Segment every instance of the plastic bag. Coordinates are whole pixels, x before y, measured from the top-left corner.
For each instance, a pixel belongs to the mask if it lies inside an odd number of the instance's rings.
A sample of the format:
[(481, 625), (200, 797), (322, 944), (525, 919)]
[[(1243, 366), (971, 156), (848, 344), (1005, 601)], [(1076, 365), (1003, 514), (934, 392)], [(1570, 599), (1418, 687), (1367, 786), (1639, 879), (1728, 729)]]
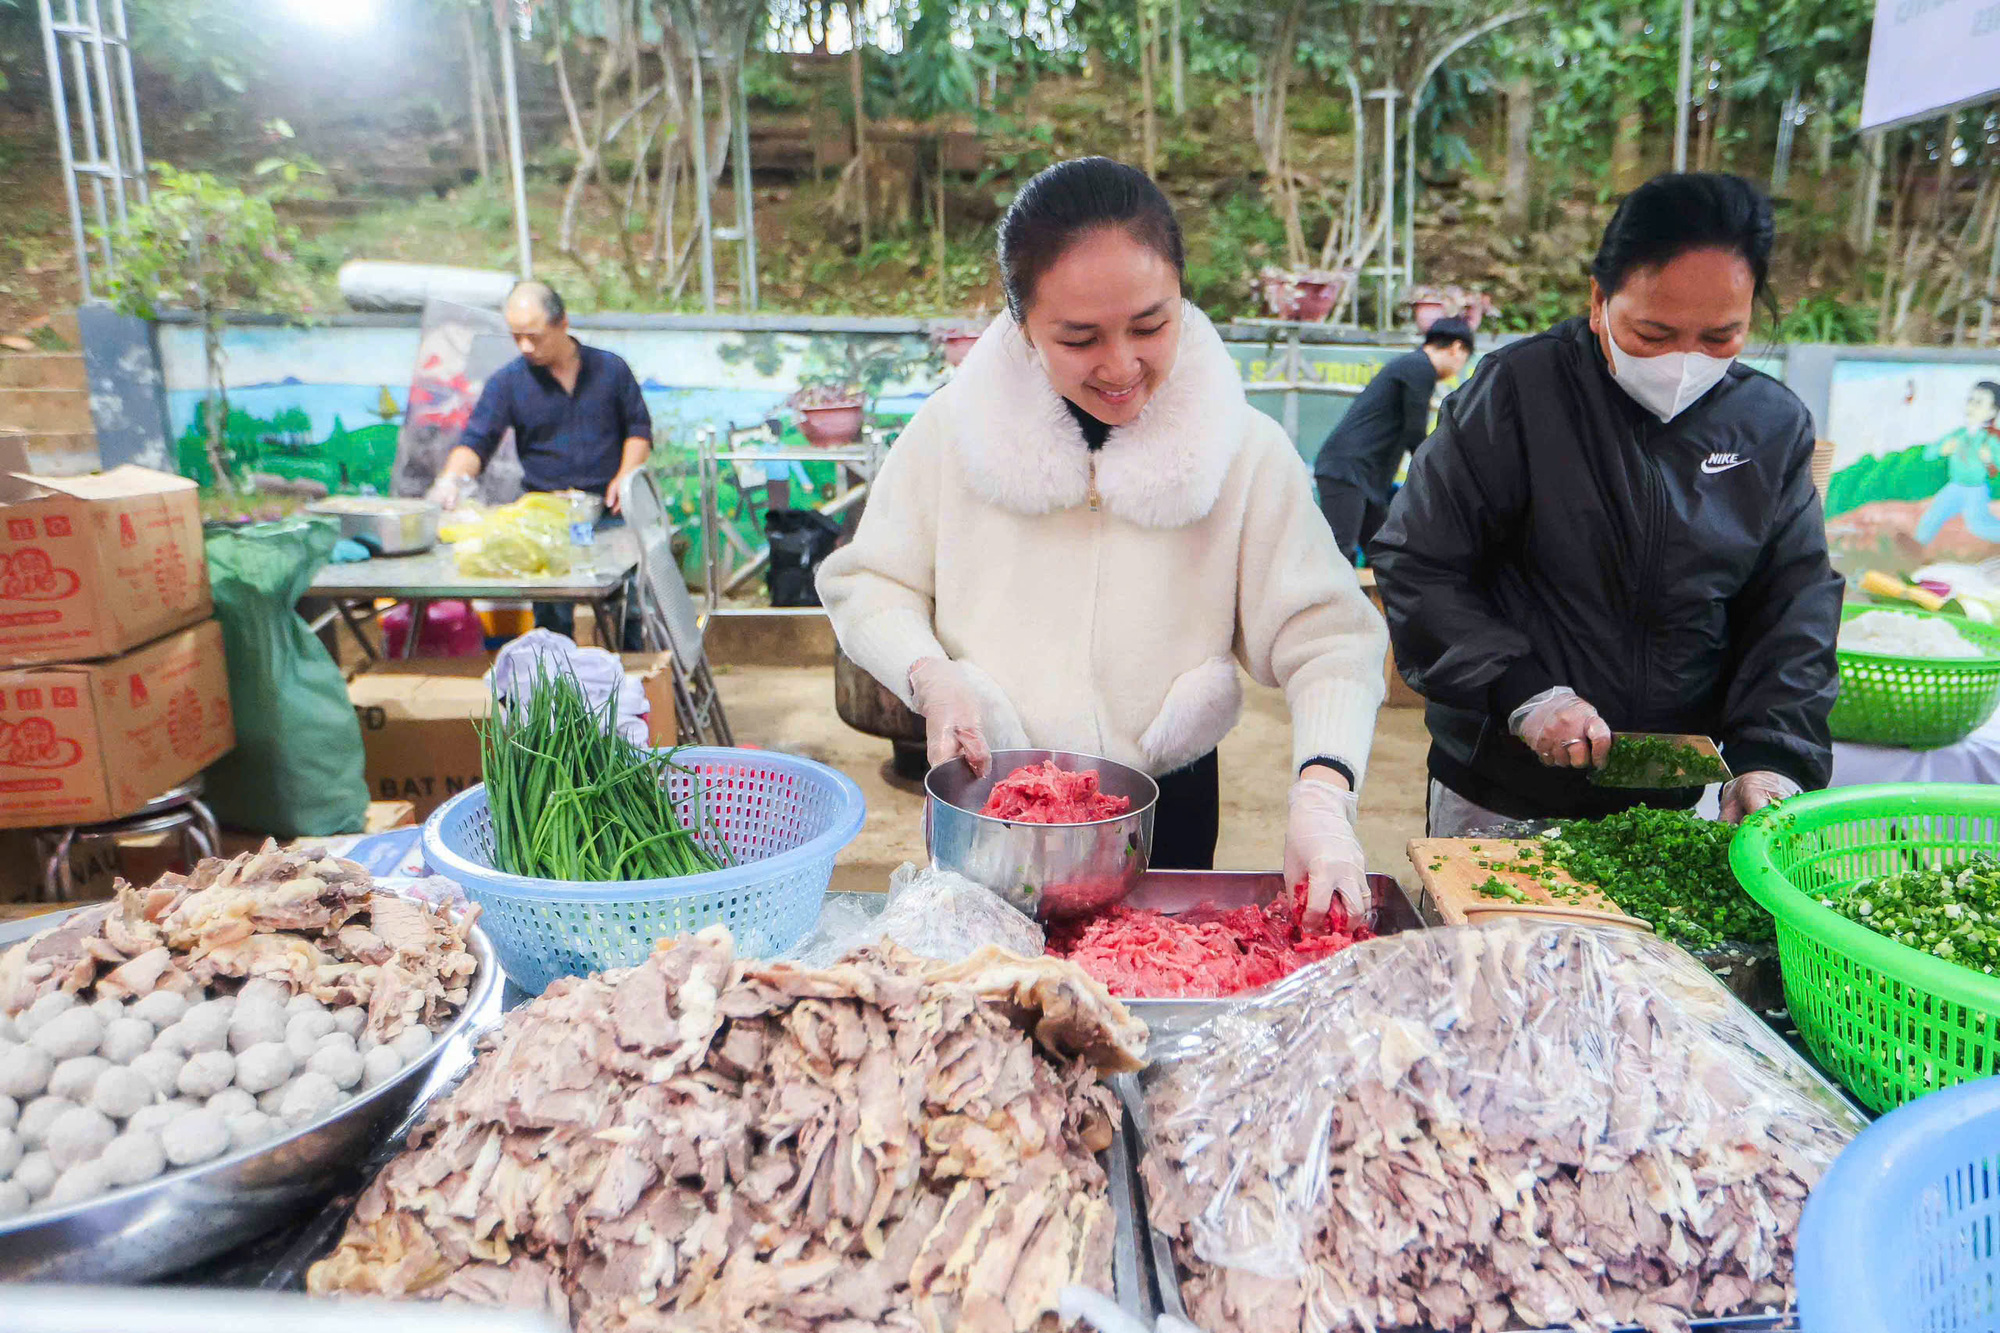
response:
[(245, 527), (211, 529), (205, 538), (217, 620), (223, 632), (237, 747), (206, 772), (206, 799), (222, 825), (283, 838), (338, 835), (363, 829), (369, 802), (360, 729), (340, 669), (294, 608), (338, 540), (334, 526), (323, 520), (299, 518)]
[(511, 641), (501, 649), (487, 678), (490, 690), (496, 698), (507, 698), (517, 691), (532, 688), (541, 671), (562, 671), (575, 679), (590, 704), (600, 711), (611, 694), (617, 693), (617, 734), (636, 745), (649, 745), (648, 702), (642, 685), (627, 674), (618, 656), (600, 648), (580, 648), (566, 636), (544, 629), (535, 629)]
[(567, 574), (573, 564), (567, 500), (547, 493), (531, 493), (507, 505), (486, 509), (467, 504), (453, 510), (439, 529), (440, 540), (453, 544), (458, 572), (467, 577), (486, 578), (546, 577)]
[(1023, 957), (1036, 957), (1044, 951), (1044, 936), (1040, 926), (980, 885), (953, 872), (906, 863), (892, 874), (887, 905), (875, 914), (841, 899), (830, 901), (814, 931), (792, 952), (799, 962), (813, 968), (829, 967), (854, 951), (885, 938), (919, 956), (949, 962), (957, 962), (989, 944)]
[(1484, 1329), (1627, 1324), (1682, 1328), (1688, 1316), (1788, 1304), (1791, 1238), (1810, 1186), (1864, 1122), (1785, 1043), (1682, 951), (1637, 931), (1519, 922), (1412, 932), (1356, 945), (1155, 1050), (1143, 1080), (1144, 1180), (1151, 1223), (1173, 1239), (1188, 1316), (1203, 1327), (1316, 1330), (1404, 1326)]

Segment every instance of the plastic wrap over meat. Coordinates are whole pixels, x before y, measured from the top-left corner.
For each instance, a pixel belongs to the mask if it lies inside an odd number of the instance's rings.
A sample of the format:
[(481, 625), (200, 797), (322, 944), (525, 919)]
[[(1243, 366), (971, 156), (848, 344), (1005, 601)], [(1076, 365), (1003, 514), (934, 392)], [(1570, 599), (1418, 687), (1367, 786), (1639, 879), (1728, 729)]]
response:
[(1358, 944), (1159, 1049), (1143, 1080), (1148, 1127), (1144, 1172), (1152, 1224), (1172, 1236), (1189, 1316), (1204, 1327), (1310, 1331), (1341, 1329), (1684, 1328), (1689, 1317), (1752, 1312), (1791, 1303), (1791, 1238), (1810, 1187), (1863, 1122), (1783, 1042), (1682, 951), (1631, 930), (1511, 923), (1408, 933)]
[(918, 957), (957, 962), (989, 944), (1021, 957), (1035, 957), (1044, 951), (1044, 933), (1039, 925), (978, 883), (950, 871), (906, 863), (891, 875), (888, 904), (880, 913), (870, 914), (830, 902), (814, 932), (794, 951), (797, 960), (809, 967), (830, 966), (858, 950), (885, 938)]

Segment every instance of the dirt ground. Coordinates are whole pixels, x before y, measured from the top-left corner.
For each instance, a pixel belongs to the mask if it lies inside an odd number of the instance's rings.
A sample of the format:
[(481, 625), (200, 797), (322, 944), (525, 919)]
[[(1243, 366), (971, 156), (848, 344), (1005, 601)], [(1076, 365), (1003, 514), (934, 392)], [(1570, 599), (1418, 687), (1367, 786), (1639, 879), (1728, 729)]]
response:
[[(921, 793), (886, 777), (889, 743), (848, 729), (833, 710), (831, 672), (825, 667), (737, 666), (719, 668), (718, 684), (738, 741), (806, 756), (840, 769), (860, 784), (868, 802), (868, 822), (837, 865), (833, 887), (839, 891), (882, 891), (896, 866), (923, 858)], [(1291, 752), (1289, 722), (1281, 694), (1250, 685), (1243, 721), (1221, 748), (1223, 808), (1218, 868), (1272, 870), (1281, 867)], [(1421, 834), (1424, 806), (1424, 757), (1427, 741), (1419, 710), (1385, 708), (1381, 713), (1362, 804), (1361, 833), (1371, 868), (1412, 881), (1406, 843)]]

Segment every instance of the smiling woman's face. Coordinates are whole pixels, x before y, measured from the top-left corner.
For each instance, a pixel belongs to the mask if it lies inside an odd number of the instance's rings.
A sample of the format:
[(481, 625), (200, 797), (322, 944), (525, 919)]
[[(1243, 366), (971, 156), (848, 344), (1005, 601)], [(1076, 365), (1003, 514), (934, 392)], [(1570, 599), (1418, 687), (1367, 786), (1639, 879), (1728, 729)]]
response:
[(1039, 278), (1024, 313), (1024, 332), (1041, 357), (1045, 371), (1055, 390), (1097, 419), (1115, 427), (1133, 421), (1173, 368), (1181, 329), (1181, 294), (1178, 276), (1168, 260), (1118, 226), (1095, 229), (1069, 247)]
[(1663, 265), (1637, 268), (1628, 273), (1616, 292), (1607, 296), (1592, 278), (1591, 327), (1602, 339), (1608, 334), (1615, 348), (1640, 359), (1674, 352), (1692, 352), (1722, 359), (1740, 355), (1750, 330), (1757, 285), (1749, 264), (1737, 253), (1717, 248), (1686, 251)]

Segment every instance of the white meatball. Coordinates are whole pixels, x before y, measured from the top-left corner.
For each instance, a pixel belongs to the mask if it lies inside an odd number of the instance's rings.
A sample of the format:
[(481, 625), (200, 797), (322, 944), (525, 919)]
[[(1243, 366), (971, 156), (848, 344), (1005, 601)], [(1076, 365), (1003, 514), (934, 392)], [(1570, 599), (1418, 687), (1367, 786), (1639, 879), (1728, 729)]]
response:
[(31, 1198), (25, 1187), (14, 1181), (0, 1182), (0, 1219), (7, 1219), (25, 1212), (31, 1204)]
[(432, 1034), (421, 1026), (413, 1026), (397, 1036), (389, 1044), (401, 1057), (406, 1064), (412, 1063), (430, 1050), (434, 1040)]
[(180, 1112), (180, 1108), (165, 1102), (155, 1102), (143, 1107), (132, 1115), (126, 1125), (127, 1133), (135, 1130), (157, 1132), (174, 1119)]
[(120, 1120), (128, 1119), (153, 1103), (157, 1092), (153, 1084), (144, 1074), (130, 1068), (114, 1066), (103, 1073), (96, 1082), (91, 1097), (91, 1105), (104, 1114)]
[(169, 991), (156, 991), (137, 1000), (131, 1007), (130, 1015), (151, 1023), (157, 1028), (169, 1027), (183, 1018), (189, 1007), (188, 1001), (180, 994)]
[(135, 1058), (130, 1065), (131, 1069), (145, 1077), (160, 1097), (171, 1097), (176, 1089), (179, 1075), (186, 1061), (183, 1055), (173, 1050), (155, 1048)]
[(213, 1159), (229, 1149), (229, 1136), (225, 1121), (219, 1113), (200, 1108), (188, 1111), (170, 1122), (160, 1135), (166, 1158), (176, 1166), (188, 1166)]
[(364, 1072), (362, 1087), (371, 1089), (395, 1076), (405, 1066), (401, 1056), (390, 1046), (378, 1046), (363, 1055)]
[(231, 1050), (239, 1053), (259, 1044), (285, 1041), (289, 1021), (282, 1009), (276, 1005), (240, 1004), (231, 1019), (229, 1045)]
[(33, 1046), (15, 1045), (0, 1048), (0, 1093), (20, 1101), (25, 1101), (41, 1094), (46, 1088), (54, 1067), (54, 1060), (48, 1053)]
[(131, 1061), (151, 1048), (156, 1036), (156, 1029), (145, 1020), (127, 1016), (107, 1023), (98, 1053), (114, 1064), (129, 1065)]
[(332, 1048), (358, 1053), (358, 1044), (352, 1036), (337, 1030), (322, 1037), (317, 1044), (316, 1051)]
[(193, 1098), (206, 1099), (230, 1086), (235, 1076), (235, 1058), (226, 1051), (207, 1051), (191, 1055), (179, 1075), (176, 1085), (180, 1093)]
[(351, 1038), (358, 1039), (367, 1021), (367, 1008), (357, 1005), (347, 1005), (332, 1012), (337, 1029)]
[(282, 1011), (293, 997), (292, 988), (283, 982), (272, 978), (254, 978), (245, 982), (237, 996), (239, 1009), (255, 1005), (271, 1007)]
[(252, 1094), (265, 1092), (279, 1086), (291, 1077), (299, 1063), (286, 1043), (279, 1041), (258, 1044), (243, 1052), (237, 1059), (235, 1079), (238, 1087)]
[(164, 1151), (159, 1135), (153, 1131), (129, 1129), (106, 1146), (99, 1160), (114, 1187), (135, 1185), (157, 1177), (165, 1170), (166, 1162)]
[(89, 1055), (60, 1061), (52, 1073), (48, 1090), (50, 1094), (81, 1104), (89, 1103), (95, 1084), (104, 1071), (111, 1067), (110, 1062), (99, 1056)]
[(92, 1054), (102, 1041), (104, 1025), (102, 1020), (87, 1008), (72, 1008), (49, 1019), (31, 1034), (30, 1043), (59, 1060)]
[(286, 1033), (288, 1041), (298, 1039), (308, 1039), (316, 1046), (320, 1039), (338, 1029), (333, 1016), (322, 1009), (316, 1009), (294, 1013), (288, 1020)]
[(19, 1104), (15, 1099), (9, 1096), (0, 1095), (0, 1128), (11, 1128), (18, 1123), (19, 1111)]
[(315, 1052), (307, 1066), (308, 1070), (325, 1076), (343, 1091), (353, 1088), (362, 1081), (364, 1073), (364, 1058), (356, 1050), (328, 1045)]
[(19, 1136), (12, 1129), (0, 1129), (0, 1181), (10, 1177), (25, 1155), (26, 1149)]
[(237, 1002), (232, 996), (200, 1001), (192, 1005), (184, 1017), (195, 1021), (199, 1024), (221, 1023), (226, 1030), (228, 1020), (232, 1018)]
[(107, 998), (96, 1000), (88, 1007), (96, 1014), (102, 1023), (108, 1024), (126, 1016), (126, 1005), (122, 1000)]
[(92, 1108), (79, 1106), (65, 1112), (49, 1127), (45, 1146), (58, 1167), (66, 1171), (82, 1163), (94, 1160), (117, 1135), (117, 1128), (110, 1118)]
[(41, 996), (25, 1011), (16, 1016), (14, 1022), (23, 1041), (51, 1019), (75, 1007), (78, 1002), (75, 996), (67, 992), (59, 991)]
[(238, 1087), (230, 1087), (215, 1093), (206, 1102), (207, 1109), (214, 1110), (227, 1118), (256, 1111), (256, 1100), (253, 1094)]
[(211, 1051), (222, 1051), (227, 1049), (230, 1024), (230, 1014), (211, 1007), (215, 1002), (197, 1006), (172, 1029), (179, 1033), (178, 1041), (182, 1049), (189, 1054)]
[(62, 1172), (49, 1193), (49, 1203), (54, 1206), (80, 1202), (104, 1193), (110, 1188), (109, 1174), (100, 1162), (93, 1160), (79, 1163)]
[(318, 999), (308, 994), (299, 994), (288, 1001), (286, 1007), (288, 1016), (296, 1016), (302, 1013), (325, 1013), (325, 1007)]
[(174, 1053), (184, 1056), (187, 1052), (183, 1038), (189, 1033), (179, 1021), (159, 1028), (150, 1050)]
[(286, 1124), (295, 1128), (313, 1122), (333, 1109), (343, 1099), (338, 1085), (324, 1074), (309, 1071), (298, 1076), (290, 1086), (281, 1104), (279, 1114)]
[(290, 1091), (291, 1081), (287, 1081), (258, 1095), (256, 1099), (258, 1111), (277, 1118), (282, 1107), (284, 1099)]
[(241, 1150), (265, 1142), (277, 1135), (281, 1128), (279, 1121), (273, 1116), (254, 1109), (247, 1113), (229, 1117), (227, 1123), (233, 1150)]
[(39, 1200), (47, 1196), (60, 1173), (48, 1153), (40, 1151), (27, 1153), (14, 1171), (13, 1181), (24, 1188), (32, 1199)]
[(49, 1129), (62, 1114), (74, 1108), (74, 1104), (60, 1098), (45, 1096), (30, 1102), (23, 1108), (18, 1132), (26, 1145), (32, 1149), (44, 1149)]

